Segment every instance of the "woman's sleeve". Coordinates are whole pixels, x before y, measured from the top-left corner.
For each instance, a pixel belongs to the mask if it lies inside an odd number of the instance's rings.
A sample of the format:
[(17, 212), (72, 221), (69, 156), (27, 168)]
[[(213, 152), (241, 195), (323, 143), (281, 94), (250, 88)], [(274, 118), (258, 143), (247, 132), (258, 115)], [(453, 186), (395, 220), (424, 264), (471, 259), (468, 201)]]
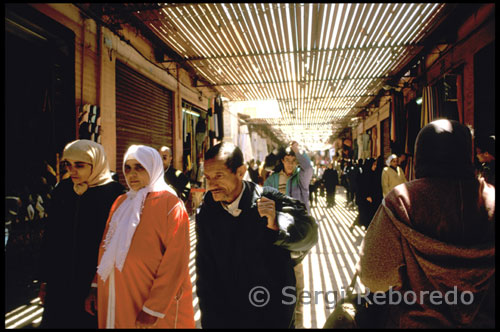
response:
[(299, 174), (299, 180), (302, 187), (303, 188), (308, 189), (310, 184), (313, 173), (313, 168), (311, 164), (311, 162), (306, 153), (302, 154), (298, 153), (300, 154), (296, 154), (296, 158), (301, 168), (301, 172)]
[(165, 241), (165, 250), (158, 269), (156, 278), (153, 283), (149, 297), (145, 302), (142, 309), (149, 314), (162, 318), (172, 304), (176, 296), (181, 290), (181, 285), (185, 282), (185, 278), (189, 278), (189, 269), (188, 269), (190, 250), (189, 231), (189, 219), (187, 213), (180, 199), (167, 215), (168, 233), (163, 241)]

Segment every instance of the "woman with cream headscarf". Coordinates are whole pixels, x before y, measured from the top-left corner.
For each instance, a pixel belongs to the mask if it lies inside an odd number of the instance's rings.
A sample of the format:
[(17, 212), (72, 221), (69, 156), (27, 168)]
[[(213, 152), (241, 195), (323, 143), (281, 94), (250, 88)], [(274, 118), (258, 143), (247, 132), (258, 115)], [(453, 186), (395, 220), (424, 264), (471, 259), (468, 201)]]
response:
[[(123, 171), (130, 191), (116, 200), (112, 207), (99, 252), (99, 262), (94, 282), (97, 287), (97, 311), (99, 328), (195, 328), (194, 313), (192, 303), (192, 288), (188, 266), (190, 250), (189, 229), (189, 219), (183, 203), (165, 182), (162, 158), (157, 150), (143, 145), (132, 145), (127, 151), (124, 157)], [(89, 313), (93, 313), (96, 302), (95, 293), (92, 293), (86, 301), (86, 308)]]
[(383, 169), (382, 174), (381, 180), (382, 190), (383, 198), (395, 187), (400, 184), (407, 182), (404, 172), (398, 165), (398, 159), (396, 155), (392, 154), (387, 158), (386, 163), (387, 166)]
[(84, 302), (90, 290), (97, 263), (98, 249), (111, 206), (117, 197), (125, 192), (125, 188), (117, 182), (112, 180), (104, 148), (99, 144), (89, 140), (77, 140), (67, 144), (63, 151), (62, 162), (70, 177), (60, 182), (53, 191), (51, 204), (48, 210), (48, 219), (44, 232), (44, 242), (40, 267), (40, 279), (41, 283), (39, 295), (44, 306), (42, 328), (97, 328), (96, 318), (85, 313)]

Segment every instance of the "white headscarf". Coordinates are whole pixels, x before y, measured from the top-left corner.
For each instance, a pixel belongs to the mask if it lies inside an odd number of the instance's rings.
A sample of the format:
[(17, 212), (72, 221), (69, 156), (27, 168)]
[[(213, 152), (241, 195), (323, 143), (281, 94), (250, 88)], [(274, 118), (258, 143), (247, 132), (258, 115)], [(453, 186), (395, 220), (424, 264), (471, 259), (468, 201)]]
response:
[(88, 163), (92, 165), (92, 171), (87, 181), (79, 184), (74, 184), (73, 189), (79, 195), (85, 193), (88, 188), (106, 184), (113, 181), (111, 175), (105, 152), (103, 146), (93, 141), (84, 139), (80, 139), (71, 142), (66, 145), (63, 151), (63, 155), (62, 160), (71, 159), (77, 161)]
[[(112, 216), (104, 244), (105, 250), (97, 271), (103, 281), (105, 281), (115, 265), (121, 271), (123, 267), (131, 242), (134, 233), (140, 222), (140, 218), (144, 202), (149, 192), (168, 191), (177, 196), (174, 190), (165, 182), (162, 158), (157, 150), (147, 146), (141, 145), (131, 145), (127, 151), (123, 160), (123, 171), (125, 174), (125, 164), (128, 159), (136, 159), (146, 170), (150, 177), (150, 181), (148, 185), (137, 191), (130, 189), (124, 202), (119, 206)], [(130, 188), (130, 184), (126, 182)]]
[(397, 155), (393, 154), (392, 154), (387, 158), (386, 162), (386, 165), (389, 166), (390, 166), (391, 161), (396, 158), (397, 158)]

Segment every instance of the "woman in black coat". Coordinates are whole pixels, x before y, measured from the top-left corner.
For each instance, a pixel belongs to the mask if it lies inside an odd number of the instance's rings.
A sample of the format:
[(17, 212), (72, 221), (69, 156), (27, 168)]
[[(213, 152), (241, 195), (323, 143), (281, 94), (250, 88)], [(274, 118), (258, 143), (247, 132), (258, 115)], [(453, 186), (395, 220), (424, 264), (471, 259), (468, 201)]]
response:
[(359, 224), (367, 229), (382, 199), (380, 176), (377, 171), (377, 164), (375, 160), (370, 158), (365, 163), (363, 167), (363, 171), (358, 182), (359, 190), (358, 189), (359, 201), (358, 207), (359, 209)]
[(48, 210), (48, 218), (44, 233), (40, 279), (41, 283), (39, 295), (44, 307), (41, 328), (97, 328), (97, 319), (85, 312), (84, 301), (89, 292), (97, 266), (98, 250), (111, 206), (117, 197), (125, 192), (125, 187), (112, 179), (104, 150), (101, 145), (89, 140), (76, 140), (66, 145), (63, 154), (63, 163), (70, 175), (70, 179), (63, 180), (54, 189), (51, 204)]

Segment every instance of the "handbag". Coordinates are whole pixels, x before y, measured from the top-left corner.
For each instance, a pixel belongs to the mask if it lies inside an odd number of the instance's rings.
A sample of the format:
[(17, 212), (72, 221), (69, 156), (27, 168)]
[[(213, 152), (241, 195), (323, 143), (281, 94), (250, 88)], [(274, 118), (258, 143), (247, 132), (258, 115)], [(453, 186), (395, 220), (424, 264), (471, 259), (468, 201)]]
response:
[(363, 295), (361, 294), (353, 293), (355, 284), (358, 276), (358, 271), (354, 275), (350, 284), (346, 291), (346, 296), (337, 302), (333, 311), (327, 319), (322, 329), (345, 329), (368, 328), (383, 328), (388, 316), (388, 309), (387, 304), (375, 304), (370, 298), (372, 294)]

